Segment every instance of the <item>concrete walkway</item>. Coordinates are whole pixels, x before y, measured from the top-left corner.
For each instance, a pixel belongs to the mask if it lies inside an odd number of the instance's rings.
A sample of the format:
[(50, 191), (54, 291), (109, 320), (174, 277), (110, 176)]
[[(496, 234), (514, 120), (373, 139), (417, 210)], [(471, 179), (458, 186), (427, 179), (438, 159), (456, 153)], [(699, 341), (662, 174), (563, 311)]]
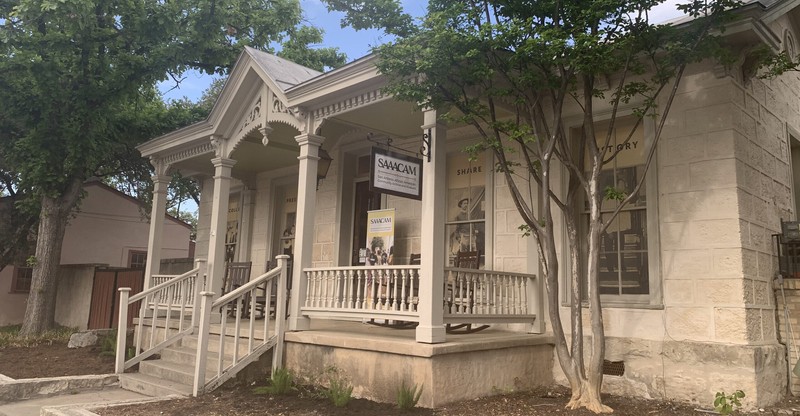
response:
[(43, 407), (91, 404), (109, 404), (123, 401), (134, 400), (147, 400), (153, 398), (141, 394), (125, 390), (118, 387), (104, 388), (106, 389), (83, 392), (72, 394), (67, 393), (43, 398), (32, 399), (9, 403), (0, 405), (0, 416), (39, 416)]

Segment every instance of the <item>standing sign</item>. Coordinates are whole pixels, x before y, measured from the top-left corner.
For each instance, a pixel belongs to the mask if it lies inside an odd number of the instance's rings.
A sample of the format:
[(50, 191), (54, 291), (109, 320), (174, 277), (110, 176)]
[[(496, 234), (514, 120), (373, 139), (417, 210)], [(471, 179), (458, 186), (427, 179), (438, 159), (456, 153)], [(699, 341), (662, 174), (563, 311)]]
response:
[(422, 160), (417, 158), (391, 152), (373, 147), (371, 157), (370, 184), (370, 190), (418, 200), (421, 200), (422, 178)]
[(365, 256), (367, 265), (387, 265), (393, 263), (394, 227), (395, 213), (395, 209), (385, 209), (383, 210), (368, 211), (367, 236), (367, 244)]

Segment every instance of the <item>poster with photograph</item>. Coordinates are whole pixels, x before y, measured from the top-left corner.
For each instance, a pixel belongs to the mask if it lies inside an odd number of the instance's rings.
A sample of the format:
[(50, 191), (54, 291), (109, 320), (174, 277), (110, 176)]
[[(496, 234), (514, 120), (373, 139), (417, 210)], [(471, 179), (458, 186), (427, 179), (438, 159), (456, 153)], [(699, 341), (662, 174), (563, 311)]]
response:
[(366, 265), (389, 265), (393, 264), (394, 247), (394, 235), (395, 209), (385, 209), (381, 210), (368, 211), (367, 230)]
[(239, 207), (240, 196), (239, 192), (234, 194), (230, 195), (226, 223), (225, 252), (225, 262), (231, 262), (235, 261), (236, 252), (236, 248), (238, 241), (240, 206)]
[(296, 190), (295, 193), (289, 194), (285, 196), (283, 210), (283, 215), (281, 227), (280, 244), (280, 253), (291, 256), (293, 255), (294, 244), (296, 229), (296, 215), (297, 203)]
[(480, 158), (478, 161), (471, 161), (467, 155), (461, 152), (448, 155), (447, 168), (447, 223), (446, 227), (447, 237), (447, 249), (448, 263), (451, 264), (456, 255), (460, 252), (471, 251), (478, 251), (481, 256), (485, 256), (486, 172)]

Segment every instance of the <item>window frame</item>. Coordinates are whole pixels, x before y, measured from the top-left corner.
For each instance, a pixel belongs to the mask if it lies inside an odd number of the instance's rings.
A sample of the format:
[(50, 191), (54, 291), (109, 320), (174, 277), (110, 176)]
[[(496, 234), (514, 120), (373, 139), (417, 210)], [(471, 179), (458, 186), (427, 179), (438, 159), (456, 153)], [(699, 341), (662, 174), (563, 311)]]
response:
[[(146, 250), (129, 250), (128, 255), (127, 267), (130, 268), (146, 268), (147, 260), (147, 254), (148, 254)], [(139, 255), (144, 255), (144, 262), (141, 266), (141, 267), (134, 266), (133, 262), (134, 258), (134, 256), (138, 256)]]
[[(656, 149), (653, 159), (645, 177), (646, 201), (644, 208), (646, 212), (645, 220), (647, 231), (647, 254), (649, 294), (600, 294), (603, 307), (620, 308), (663, 309), (663, 295), (661, 270), (659, 214), (658, 171), (658, 149)], [(570, 306), (569, 293), (571, 293), (571, 266), (564, 255), (560, 257), (564, 291), (561, 296), (562, 306)], [(644, 147), (643, 152), (645, 159), (653, 144), (655, 128), (655, 122), (650, 118), (643, 118), (642, 123)], [(569, 247), (566, 232), (566, 227), (562, 227), (562, 253), (568, 253)], [(567, 130), (571, 134), (572, 130), (580, 127), (582, 119), (576, 119), (566, 124)], [(565, 166), (560, 186), (567, 190), (569, 175)], [(610, 114), (603, 114), (595, 117), (595, 123), (601, 123), (610, 120)], [(633, 115), (631, 111), (618, 111), (617, 120)], [(577, 220), (579, 227), (584, 213), (583, 207), (576, 213), (579, 217)], [(584, 306), (588, 305), (588, 301), (584, 300)]]
[[(485, 150), (481, 156), (484, 173), (484, 218), (481, 220), (472, 220), (457, 222), (455, 221), (445, 220), (444, 224), (445, 228), (445, 265), (451, 266), (449, 226), (464, 224), (476, 224), (483, 223), (484, 232), (484, 242), (483, 252), (479, 252), (482, 262), (480, 265), (481, 269), (491, 270), (493, 266), (494, 214), (494, 196), (495, 188), (493, 166), (494, 157), (490, 150)], [(448, 164), (451, 156), (458, 153), (468, 156), (464, 150), (466, 146), (476, 143), (476, 140), (460, 140), (460, 141), (448, 143), (446, 159), (448, 159)], [(449, 178), (447, 174), (445, 176), (445, 187), (447, 192), (450, 192), (449, 183)], [(447, 205), (445, 209), (450, 208)]]
[[(30, 293), (30, 289), (32, 282), (32, 273), (33, 269), (30, 267), (25, 267), (13, 266), (12, 279), (10, 293)], [(26, 272), (30, 274), (30, 277), (27, 277), (28, 280), (27, 289), (20, 289), (19, 285), (21, 272)]]

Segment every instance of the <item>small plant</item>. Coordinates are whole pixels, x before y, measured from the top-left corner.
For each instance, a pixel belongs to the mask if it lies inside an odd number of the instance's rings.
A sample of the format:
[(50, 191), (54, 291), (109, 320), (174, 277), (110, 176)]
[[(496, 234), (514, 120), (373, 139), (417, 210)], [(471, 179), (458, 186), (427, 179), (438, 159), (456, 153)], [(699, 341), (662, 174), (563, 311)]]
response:
[[(100, 349), (99, 356), (115, 357), (117, 348), (117, 332), (116, 330), (110, 333), (109, 333), (100, 339), (99, 347)], [(126, 360), (133, 358), (135, 355), (135, 346), (127, 346), (126, 351)]]
[(727, 396), (724, 391), (715, 393), (714, 408), (719, 414), (726, 415), (730, 414), (742, 406), (740, 400), (745, 397), (745, 393), (741, 390), (738, 390)]
[(423, 388), (421, 387), (417, 390), (418, 386), (415, 384), (410, 388), (406, 386), (404, 381), (397, 394), (397, 408), (403, 410), (408, 410), (414, 408), (417, 404), (419, 400), (422, 393)]
[(103, 337), (100, 341), (100, 349), (99, 356), (107, 356), (114, 357), (116, 354), (117, 341), (116, 338), (116, 331), (114, 331)]
[(323, 394), (337, 407), (343, 407), (348, 404), (352, 397), (353, 386), (341, 375), (336, 367), (331, 367), (327, 370), (329, 381), (329, 387)]
[(271, 375), (269, 386), (258, 387), (252, 390), (256, 394), (284, 395), (292, 391), (294, 378), (292, 374), (288, 369), (282, 368), (277, 368)]

